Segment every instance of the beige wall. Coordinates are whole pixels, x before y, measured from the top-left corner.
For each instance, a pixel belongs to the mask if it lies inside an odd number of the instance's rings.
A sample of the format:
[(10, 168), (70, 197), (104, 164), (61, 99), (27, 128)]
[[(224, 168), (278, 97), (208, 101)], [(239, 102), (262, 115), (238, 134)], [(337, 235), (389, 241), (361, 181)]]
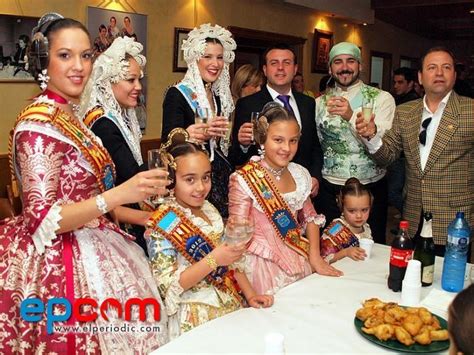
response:
[[(303, 72), (308, 87), (316, 91), (322, 74), (310, 74), (312, 44), (314, 28), (317, 26), (334, 32), (335, 42), (350, 40), (362, 47), (363, 61), (368, 63), (370, 50), (382, 51), (392, 53), (394, 67), (398, 66), (400, 55), (417, 56), (432, 43), (387, 24), (379, 22), (369, 26), (350, 25), (344, 27), (344, 21), (323, 17), (313, 10), (286, 4), (276, 0), (123, 0), (124, 8), (109, 0), (99, 1), (84, 0), (80, 1), (47, 0), (0, 1), (0, 13), (28, 16), (39, 16), (50, 10), (86, 22), (87, 7), (111, 2), (113, 6), (108, 8), (114, 10), (131, 11), (129, 4), (139, 13), (148, 15), (148, 51), (147, 55), (148, 93), (148, 125), (146, 138), (155, 138), (160, 136), (161, 126), (161, 108), (164, 89), (170, 84), (180, 79), (183, 73), (172, 73), (173, 43), (174, 27), (192, 27), (196, 24), (208, 22), (217, 23), (223, 26), (235, 26), (285, 34), (308, 38), (304, 50)], [(7, 152), (8, 134), (18, 113), (38, 91), (37, 85), (28, 83), (0, 83), (0, 154)]]

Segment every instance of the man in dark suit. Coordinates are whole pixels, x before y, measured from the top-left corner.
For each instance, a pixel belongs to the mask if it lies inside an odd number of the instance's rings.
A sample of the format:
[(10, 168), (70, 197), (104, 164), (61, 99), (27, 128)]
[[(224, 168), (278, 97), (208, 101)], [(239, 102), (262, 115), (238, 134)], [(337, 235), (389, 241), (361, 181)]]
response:
[(248, 161), (250, 157), (257, 154), (257, 147), (252, 142), (252, 126), (250, 122), (251, 112), (260, 112), (264, 105), (269, 102), (274, 101), (279, 103), (293, 113), (300, 125), (302, 134), (294, 161), (308, 169), (312, 177), (313, 182), (312, 195), (317, 194), (321, 177), (321, 170), (323, 158), (315, 123), (315, 99), (291, 90), (291, 83), (297, 71), (296, 55), (288, 45), (280, 44), (267, 49), (264, 56), (265, 60), (263, 70), (268, 82), (258, 93), (239, 99), (236, 104), (235, 115), (232, 136), (232, 145), (230, 153), (230, 159), (235, 166), (242, 165)]

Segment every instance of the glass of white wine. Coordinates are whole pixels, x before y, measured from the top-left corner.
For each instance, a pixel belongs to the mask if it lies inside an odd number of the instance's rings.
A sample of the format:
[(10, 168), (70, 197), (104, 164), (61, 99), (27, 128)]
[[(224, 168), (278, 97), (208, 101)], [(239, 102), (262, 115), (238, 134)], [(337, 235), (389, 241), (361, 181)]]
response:
[(245, 244), (252, 238), (254, 231), (254, 220), (250, 217), (237, 216), (233, 215), (228, 218), (225, 230), (225, 235), (224, 242), (230, 245), (240, 246)]
[[(162, 156), (162, 152), (158, 149), (152, 149), (148, 151), (148, 166), (149, 170), (154, 169), (158, 169), (168, 171), (168, 165), (166, 160)], [(164, 195), (157, 195), (152, 197), (151, 201), (156, 204), (160, 204), (164, 203), (166, 199)], [(166, 178), (165, 174), (161, 177), (156, 179), (163, 180), (167, 179)]]
[(374, 105), (374, 100), (370, 98), (365, 98), (363, 99), (362, 108), (362, 114), (364, 119), (366, 123), (370, 122), (372, 116)]
[[(337, 98), (342, 96), (342, 90), (340, 87), (336, 86), (333, 86), (335, 87), (329, 89), (327, 94), (328, 100), (331, 99), (335, 100), (334, 99), (338, 100)], [(335, 117), (338, 115), (331, 114), (330, 115), (328, 111), (328, 116), (331, 117)], [(328, 110), (330, 108), (334, 108), (331, 106), (327, 106)]]
[(261, 112), (251, 112), (251, 117), (250, 121), (252, 124), (252, 143), (255, 144), (255, 140), (254, 133), (256, 131), (258, 120), (260, 113)]

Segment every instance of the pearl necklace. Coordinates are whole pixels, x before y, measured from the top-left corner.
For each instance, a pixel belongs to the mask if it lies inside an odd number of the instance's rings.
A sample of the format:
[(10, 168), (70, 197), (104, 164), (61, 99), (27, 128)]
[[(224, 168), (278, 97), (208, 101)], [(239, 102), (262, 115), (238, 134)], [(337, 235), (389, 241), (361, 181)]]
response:
[[(280, 181), (283, 173), (286, 169), (288, 167), (284, 167), (277, 169), (270, 167), (268, 163), (265, 162), (264, 167), (266, 169), (274, 176), (277, 181)], [(263, 159), (262, 162), (264, 161)]]

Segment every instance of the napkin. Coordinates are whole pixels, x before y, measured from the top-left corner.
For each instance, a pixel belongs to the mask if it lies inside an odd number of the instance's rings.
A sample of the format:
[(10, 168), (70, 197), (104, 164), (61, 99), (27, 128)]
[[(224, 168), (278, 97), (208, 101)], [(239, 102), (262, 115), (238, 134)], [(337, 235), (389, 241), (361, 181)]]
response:
[(448, 308), (450, 304), (454, 298), (458, 293), (453, 293), (433, 288), (430, 292), (424, 299), (421, 303), (421, 305), (427, 308), (434, 313), (446, 319), (448, 315)]

